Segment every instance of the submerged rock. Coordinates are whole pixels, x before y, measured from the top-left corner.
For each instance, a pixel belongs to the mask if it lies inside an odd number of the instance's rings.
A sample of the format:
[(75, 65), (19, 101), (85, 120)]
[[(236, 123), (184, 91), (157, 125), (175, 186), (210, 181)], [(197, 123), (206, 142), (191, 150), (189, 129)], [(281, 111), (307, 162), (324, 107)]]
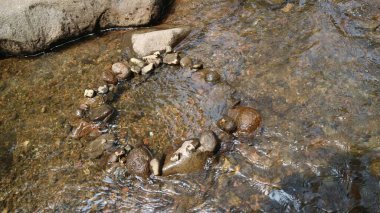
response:
[(3, 0), (0, 9), (0, 24), (1, 28), (0, 39), (0, 52), (11, 54), (30, 53), (40, 51), (47, 48), (53, 43), (62, 39), (83, 34), (87, 34), (99, 28), (120, 27), (144, 25), (158, 19), (161, 12), (161, 7), (164, 1), (160, 0), (101, 0), (97, 1), (89, 0), (65, 1), (57, 0), (30, 0), (26, 1), (16, 0)]
[(192, 59), (190, 57), (186, 56), (187, 57), (183, 57), (180, 61), (180, 65), (185, 68), (191, 68), (193, 64)]
[(89, 111), (89, 115), (88, 116), (91, 121), (102, 121), (107, 122), (110, 118), (112, 115), (114, 111), (114, 109), (110, 106), (106, 104), (90, 109)]
[(76, 129), (74, 129), (70, 135), (71, 137), (75, 139), (79, 139), (83, 137), (87, 137), (91, 139), (94, 138), (96, 138), (101, 135), (101, 132), (98, 126), (82, 121), (78, 126)]
[(113, 146), (115, 141), (115, 137), (111, 134), (106, 134), (102, 135), (97, 138), (89, 143), (87, 149), (87, 153), (89, 157), (89, 158), (94, 159), (101, 157), (105, 151), (110, 150)]
[(117, 84), (118, 80), (116, 77), (116, 76), (113, 72), (107, 71), (106, 71), (102, 73), (102, 78), (105, 83), (115, 85)]
[(149, 64), (141, 69), (142, 74), (145, 75), (151, 72), (151, 70), (152, 72), (154, 68), (154, 64), (152, 63)]
[(193, 139), (189, 140), (183, 142), (182, 146), (175, 152), (173, 154), (166, 157), (162, 170), (162, 175), (166, 176), (167, 175), (175, 174), (180, 173), (189, 173), (201, 170), (204, 168), (206, 162), (208, 157), (212, 155), (212, 148), (216, 149), (215, 148), (216, 144), (213, 148), (213, 141), (210, 141), (204, 136), (202, 145), (197, 139)]
[(234, 120), (231, 118), (227, 116), (225, 116), (223, 117), (217, 121), (217, 126), (224, 131), (228, 133), (232, 133), (236, 131), (237, 127)]
[(214, 71), (207, 71), (205, 75), (205, 81), (211, 83), (213, 83), (214, 84), (219, 82), (221, 78), (219, 74), (220, 73), (218, 73)]
[(123, 80), (130, 76), (131, 72), (128, 68), (124, 63), (118, 62), (119, 63), (114, 63), (112, 66), (112, 72), (117, 76), (115, 77), (119, 80)]
[(168, 55), (167, 53), (163, 59), (163, 63), (171, 65), (175, 65), (179, 64), (179, 57), (178, 53), (169, 53)]
[(233, 108), (228, 111), (228, 116), (232, 118), (235, 122), (237, 127), (237, 133), (243, 135), (251, 135), (259, 126), (261, 122), (261, 116), (258, 111), (250, 107), (239, 106), (234, 108)]
[(145, 33), (139, 34), (132, 34), (132, 41), (133, 49), (140, 57), (145, 56), (151, 54), (156, 51), (161, 51), (165, 50), (167, 46), (173, 47), (174, 45), (178, 44), (181, 40), (187, 36), (191, 29), (185, 28), (174, 28), (172, 29), (162, 30)]
[(150, 155), (146, 149), (141, 147), (133, 149), (132, 149), (127, 156), (126, 161), (126, 166), (128, 170), (129, 173), (132, 174), (143, 177), (148, 177), (150, 172)]
[(199, 150), (205, 152), (213, 152), (215, 149), (217, 145), (217, 140), (213, 132), (211, 131), (206, 131), (202, 133), (200, 137), (200, 146)]

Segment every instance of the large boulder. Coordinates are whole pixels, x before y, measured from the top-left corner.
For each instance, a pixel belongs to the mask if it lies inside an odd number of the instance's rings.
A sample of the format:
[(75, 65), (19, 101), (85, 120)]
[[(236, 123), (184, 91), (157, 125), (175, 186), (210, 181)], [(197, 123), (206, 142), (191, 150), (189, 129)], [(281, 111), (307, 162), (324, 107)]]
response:
[(140, 57), (149, 55), (156, 51), (163, 51), (168, 46), (173, 47), (189, 34), (190, 30), (189, 28), (172, 28), (174, 29), (161, 30), (150, 32), (138, 34), (133, 34), (132, 39), (133, 49)]
[(78, 36), (82, 34), (89, 33), (104, 28), (146, 25), (158, 19), (162, 5), (165, 0), (67, 0), (63, 1), (59, 0), (3, 0), (0, 9), (0, 53), (5, 54), (9, 54), (32, 53), (46, 49), (54, 43), (60, 40)]

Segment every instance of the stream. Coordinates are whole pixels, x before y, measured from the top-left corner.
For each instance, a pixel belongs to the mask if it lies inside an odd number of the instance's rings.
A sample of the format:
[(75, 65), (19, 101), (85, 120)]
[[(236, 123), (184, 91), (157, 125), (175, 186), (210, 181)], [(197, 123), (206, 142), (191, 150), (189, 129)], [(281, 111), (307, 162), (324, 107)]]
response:
[[(253, 212), (380, 212), (380, 0), (299, 0), (293, 1), (269, 0), (177, 0), (159, 26), (102, 31), (101, 35), (89, 35), (77, 41), (54, 49), (39, 56), (3, 58), (0, 62), (0, 209), (5, 212)], [(219, 151), (208, 161), (205, 169), (199, 172), (166, 176), (151, 176), (147, 179), (125, 176), (121, 169), (110, 170), (102, 159), (89, 159), (85, 152), (88, 141), (71, 139), (68, 135), (80, 121), (74, 116), (85, 88), (94, 88), (101, 84), (101, 74), (114, 63), (134, 56), (131, 46), (131, 34), (148, 30), (172, 28), (176, 26), (190, 26), (192, 32), (174, 49), (220, 74), (223, 81), (214, 85), (205, 85), (197, 81), (197, 76), (178, 66), (162, 65), (148, 77), (138, 77), (121, 84), (112, 106), (118, 111), (108, 130), (122, 143), (145, 144), (155, 155), (177, 148), (181, 141), (199, 136), (205, 130), (220, 131), (215, 123), (227, 111), (229, 95), (240, 100), (240, 105), (254, 107), (263, 116), (261, 125), (253, 137), (235, 137), (225, 134)]]

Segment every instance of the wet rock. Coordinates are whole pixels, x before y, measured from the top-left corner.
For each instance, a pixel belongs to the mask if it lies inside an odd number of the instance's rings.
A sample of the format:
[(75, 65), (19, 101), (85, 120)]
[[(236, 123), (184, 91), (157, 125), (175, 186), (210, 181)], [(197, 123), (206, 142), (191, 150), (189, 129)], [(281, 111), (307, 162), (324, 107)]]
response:
[(111, 106), (105, 104), (91, 109), (90, 108), (89, 114), (88, 116), (91, 121), (102, 121), (107, 122), (113, 114), (114, 110)]
[(197, 69), (195, 70), (202, 69), (203, 68), (203, 64), (194, 64), (192, 67), (192, 69)]
[(140, 147), (138, 148), (132, 149), (127, 156), (126, 161), (126, 166), (127, 168), (129, 173), (132, 174), (143, 177), (148, 177), (150, 172), (149, 167), (150, 156), (148, 152), (145, 148)]
[(105, 71), (104, 73), (103, 71), (102, 77), (103, 81), (107, 83), (107, 84), (111, 84), (116, 85), (118, 81), (115, 74), (109, 71)]
[(19, 1), (21, 0), (4, 0), (0, 9), (0, 24), (1, 28), (0, 39), (0, 51), (11, 54), (30, 53), (40, 51), (47, 48), (53, 43), (66, 38), (89, 33), (100, 28), (135, 26), (145, 25), (159, 18), (163, 4), (163, 0), (114, 0), (106, 1), (102, 0), (98, 1), (86, 0), (69, 1), (51, 0), (47, 1), (37, 0)]
[(101, 132), (98, 126), (82, 121), (78, 126), (76, 129), (75, 128), (69, 136), (75, 139), (79, 139), (83, 137), (95, 138), (101, 135)]
[(294, 4), (292, 3), (288, 3), (280, 10), (286, 13), (290, 12), (294, 6)]
[(208, 157), (211, 156), (211, 152), (205, 151), (204, 152), (204, 148), (200, 150), (200, 144), (198, 140), (194, 139), (185, 141), (179, 149), (171, 155), (167, 156), (162, 169), (162, 173), (164, 176), (173, 174), (182, 173), (189, 173), (201, 170), (203, 169), (205, 164)]
[(143, 57), (143, 61), (144, 60), (149, 64), (153, 63), (155, 67), (157, 67), (162, 63), (162, 59), (158, 56), (160, 55), (151, 55)]
[(108, 163), (111, 164), (112, 163), (116, 163), (119, 159), (119, 157), (115, 154), (111, 154), (108, 159)]
[(217, 126), (224, 131), (230, 133), (232, 133), (236, 131), (237, 127), (234, 120), (231, 118), (227, 116), (225, 116), (223, 117), (217, 121)]
[(97, 138), (89, 143), (87, 149), (87, 153), (89, 158), (94, 159), (101, 157), (105, 151), (109, 151), (113, 148), (115, 141), (115, 137), (111, 134), (105, 134), (103, 135), (102, 135)]
[(221, 78), (219, 74), (220, 73), (218, 73), (214, 71), (207, 71), (205, 75), (205, 81), (211, 83), (213, 83), (214, 84), (219, 82)]
[(259, 126), (261, 122), (261, 116), (258, 111), (250, 107), (246, 107), (240, 106), (229, 110), (228, 112), (228, 116), (232, 118), (235, 122), (237, 127), (237, 132), (238, 134), (247, 135), (251, 135)]
[(182, 39), (186, 37), (191, 30), (187, 28), (174, 28), (172, 29), (155, 31), (146, 33), (138, 34), (132, 34), (132, 40), (133, 50), (140, 56), (145, 56), (150, 54), (156, 51), (161, 51), (165, 50), (167, 46), (172, 47), (179, 43)]
[(149, 64), (141, 69), (142, 74), (145, 75), (151, 72), (151, 70), (152, 72), (154, 68), (154, 64), (152, 63)]
[(145, 66), (144, 60), (143, 62), (142, 60), (135, 58), (131, 58), (130, 61), (131, 63), (140, 67), (141, 68)]
[(112, 66), (112, 72), (117, 76), (115, 77), (119, 80), (123, 80), (129, 77), (131, 73), (131, 72), (128, 68), (124, 63), (118, 62), (119, 63), (114, 63)]
[(167, 53), (163, 59), (163, 63), (171, 65), (178, 65), (179, 63), (179, 57), (178, 53), (169, 53), (168, 55)]
[(130, 68), (133, 73), (139, 74), (141, 71), (141, 67), (140, 67), (136, 65), (131, 65), (131, 67)]
[(150, 163), (150, 169), (155, 176), (157, 176), (161, 174), (160, 169), (160, 162), (155, 158), (151, 160)]
[(200, 145), (199, 150), (205, 152), (213, 152), (215, 149), (217, 145), (217, 141), (215, 136), (213, 132), (211, 131), (206, 131), (202, 133), (200, 137)]
[(99, 94), (104, 94), (108, 93), (108, 86), (106, 85), (102, 85), (104, 86), (99, 86), (97, 91), (98, 91)]
[(165, 49), (165, 53), (172, 53), (173, 51), (172, 47), (170, 46), (166, 46)]
[(79, 118), (83, 118), (85, 115), (85, 110), (81, 109), (77, 109), (75, 112), (75, 116)]
[(126, 150), (123, 148), (118, 148), (114, 153), (115, 155), (119, 157), (125, 155), (126, 154)]
[(86, 97), (91, 98), (95, 96), (95, 91), (91, 89), (86, 89), (84, 92), (84, 97)]
[(186, 56), (187, 57), (183, 57), (180, 61), (180, 65), (185, 68), (191, 68), (193, 64), (193, 63), (190, 57)]

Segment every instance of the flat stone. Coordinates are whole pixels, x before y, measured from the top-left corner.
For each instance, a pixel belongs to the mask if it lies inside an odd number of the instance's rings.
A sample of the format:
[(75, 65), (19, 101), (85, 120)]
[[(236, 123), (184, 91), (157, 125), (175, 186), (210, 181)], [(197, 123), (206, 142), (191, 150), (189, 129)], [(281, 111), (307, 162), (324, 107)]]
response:
[(163, 63), (171, 65), (178, 65), (179, 63), (179, 57), (178, 53), (169, 53), (168, 55), (167, 53), (163, 59)]
[(167, 46), (173, 47), (177, 44), (189, 34), (190, 30), (189, 28), (174, 28), (172, 29), (162, 30), (145, 33), (139, 34), (133, 34), (132, 37), (133, 50), (140, 56), (144, 56), (149, 55), (156, 51), (161, 51), (166, 50)]
[(154, 67), (154, 64), (152, 63), (148, 64), (147, 66), (143, 67), (141, 71), (143, 75), (145, 75), (152, 71), (153, 71)]
[(99, 106), (95, 108), (90, 109), (89, 114), (88, 116), (91, 121), (102, 121), (106, 122), (112, 115), (114, 111), (114, 109), (110, 106), (105, 104), (100, 106)]
[(193, 63), (190, 57), (186, 56), (187, 57), (183, 57), (180, 61), (180, 65), (183, 67), (187, 68), (191, 68)]

